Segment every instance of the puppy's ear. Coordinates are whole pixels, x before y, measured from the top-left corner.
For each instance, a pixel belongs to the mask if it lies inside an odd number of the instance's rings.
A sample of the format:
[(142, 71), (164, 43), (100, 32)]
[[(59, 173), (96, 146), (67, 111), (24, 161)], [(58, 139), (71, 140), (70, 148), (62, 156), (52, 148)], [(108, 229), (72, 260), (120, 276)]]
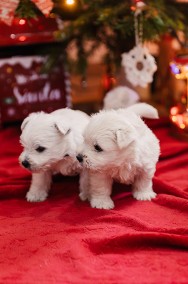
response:
[(57, 122), (59, 121), (55, 122), (54, 127), (55, 125), (55, 127), (58, 131), (59, 132), (64, 135), (68, 134), (70, 132), (70, 128), (65, 124), (67, 123)]
[(133, 142), (135, 141), (136, 137), (135, 133), (133, 133), (135, 132), (131, 130), (133, 129), (129, 129), (129, 128), (127, 129), (118, 129), (115, 134), (116, 135), (116, 139), (117, 145), (118, 145), (120, 149), (126, 148), (128, 146)]
[[(39, 112), (37, 112), (35, 113), (28, 114), (30, 115), (26, 117), (23, 121), (21, 125), (21, 131), (23, 131), (23, 130), (31, 119), (33, 119), (33, 118), (38, 116)], [(40, 112), (40, 113), (44, 113), (42, 112)]]

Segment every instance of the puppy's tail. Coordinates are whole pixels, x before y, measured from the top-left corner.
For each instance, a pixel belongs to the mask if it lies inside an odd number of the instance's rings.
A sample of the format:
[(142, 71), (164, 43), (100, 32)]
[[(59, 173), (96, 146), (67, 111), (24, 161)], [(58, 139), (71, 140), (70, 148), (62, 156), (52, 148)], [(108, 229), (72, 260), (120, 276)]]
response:
[(134, 104), (126, 108), (128, 110), (132, 111), (141, 117), (153, 119), (155, 119), (159, 118), (158, 112), (157, 109), (150, 105), (146, 103), (137, 103), (135, 104)]

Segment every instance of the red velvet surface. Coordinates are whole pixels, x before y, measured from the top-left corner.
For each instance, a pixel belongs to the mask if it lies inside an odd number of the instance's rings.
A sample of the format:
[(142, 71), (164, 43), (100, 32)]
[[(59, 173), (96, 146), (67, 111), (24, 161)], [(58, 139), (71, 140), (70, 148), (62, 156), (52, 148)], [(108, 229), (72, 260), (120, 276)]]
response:
[(104, 210), (92, 209), (87, 202), (81, 202), (78, 197), (78, 179), (71, 177), (55, 177), (51, 193), (47, 201), (40, 203), (28, 203), (24, 198), (30, 184), (30, 174), (19, 166), (17, 158), (21, 150), (19, 143), (19, 127), (10, 127), (0, 131), (0, 283), (99, 283), (188, 283), (188, 143), (179, 141), (169, 135), (169, 124), (163, 121), (149, 124), (161, 142), (161, 155), (154, 180), (154, 189), (158, 194), (156, 199), (152, 201), (137, 201), (131, 197), (130, 187), (118, 184), (114, 184), (113, 197), (116, 206), (114, 210)]

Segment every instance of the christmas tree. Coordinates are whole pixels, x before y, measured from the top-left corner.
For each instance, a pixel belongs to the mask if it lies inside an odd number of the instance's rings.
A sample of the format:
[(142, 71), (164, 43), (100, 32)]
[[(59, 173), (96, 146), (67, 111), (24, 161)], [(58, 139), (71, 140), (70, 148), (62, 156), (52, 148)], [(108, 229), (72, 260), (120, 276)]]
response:
[[(141, 1), (128, 1), (120, 0), (118, 1), (114, 0), (104, 1), (106, 0), (90, 1), (85, 0), (82, 4), (82, 8), (78, 13), (77, 18), (69, 22), (69, 23), (65, 28), (61, 35), (61, 39), (68, 45), (74, 41), (78, 49), (78, 58), (79, 66), (85, 66), (87, 58), (101, 43), (105, 45), (108, 50), (106, 60), (115, 63), (120, 63), (122, 53), (131, 49), (135, 44), (135, 32), (134, 17), (137, 3), (144, 3)], [(188, 7), (183, 4), (179, 4), (173, 1), (162, 1), (164, 0), (155, 1), (149, 0), (151, 1), (145, 1), (142, 12), (143, 26), (143, 40), (154, 40), (158, 39), (160, 35), (169, 32), (174, 33), (178, 29), (185, 29), (186, 23), (186, 14), (188, 11)], [(85, 50), (85, 43), (89, 40), (93, 43), (88, 51)]]
[[(148, 0), (144, 1), (134, 0), (107, 0), (97, 0), (93, 1), (89, 0), (49, 0), (45, 1), (35, 0), (13, 0), (14, 4), (14, 16), (28, 19), (37, 17), (42, 13), (48, 15), (53, 13), (61, 17), (64, 23), (64, 29), (57, 34), (58, 40), (62, 41), (63, 50), (69, 49), (70, 44), (74, 43), (77, 48), (77, 61), (79, 70), (84, 71), (87, 64), (87, 59), (98, 46), (105, 45), (107, 51), (106, 56), (106, 61), (119, 65), (122, 53), (131, 49), (135, 44), (135, 29), (134, 16), (138, 6), (142, 7), (143, 35), (143, 41), (148, 40), (156, 40), (162, 34), (169, 32), (174, 33), (177, 29), (184, 30), (187, 23), (186, 15), (188, 12), (188, 4), (177, 1), (168, 0)], [(86, 50), (85, 45), (87, 41), (91, 41), (90, 48)], [(6, 9), (4, 0), (1, 9)]]

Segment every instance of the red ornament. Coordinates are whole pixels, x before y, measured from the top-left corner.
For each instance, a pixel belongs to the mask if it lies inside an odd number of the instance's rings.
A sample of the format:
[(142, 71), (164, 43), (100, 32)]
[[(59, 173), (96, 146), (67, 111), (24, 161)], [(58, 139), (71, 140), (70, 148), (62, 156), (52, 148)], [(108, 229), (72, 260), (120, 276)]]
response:
[(130, 8), (130, 9), (138, 15), (139, 14), (143, 11), (143, 8), (144, 10), (146, 6), (145, 2), (144, 2), (140, 0), (132, 0), (132, 4)]
[(111, 74), (105, 74), (102, 80), (103, 87), (104, 89), (104, 93), (108, 92), (109, 90), (113, 88), (116, 82), (116, 81), (115, 77)]
[(7, 46), (21, 44), (25, 43), (24, 44), (52, 42), (57, 39), (56, 38), (56, 34), (59, 29), (58, 26), (57, 18), (53, 16), (46, 18), (45, 16), (41, 16), (37, 18), (34, 18), (28, 20), (23, 18), (14, 18), (12, 22), (11, 26), (9, 26), (2, 22), (0, 22), (0, 45), (3, 46)]
[(136, 4), (140, 2), (144, 3), (144, 1), (140, 0), (132, 0), (133, 4)]

